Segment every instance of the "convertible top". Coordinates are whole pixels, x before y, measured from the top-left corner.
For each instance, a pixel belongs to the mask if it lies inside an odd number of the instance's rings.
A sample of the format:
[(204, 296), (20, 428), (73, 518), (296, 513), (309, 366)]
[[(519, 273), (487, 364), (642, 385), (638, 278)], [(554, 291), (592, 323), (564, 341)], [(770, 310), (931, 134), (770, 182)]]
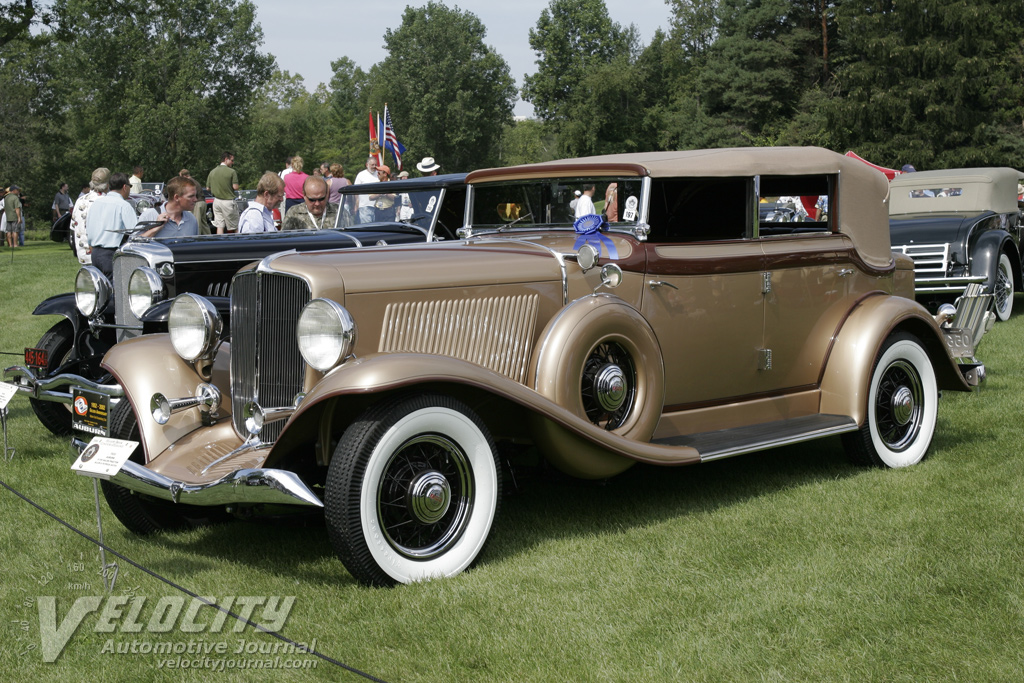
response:
[(812, 147), (748, 147), (619, 154), (568, 159), (535, 164), (474, 171), (467, 176), (467, 183), (471, 184), (550, 177), (647, 176), (654, 178), (712, 178), (725, 177), (838, 175), (837, 207), (831, 207), (838, 219), (839, 231), (851, 237), (862, 257), (874, 266), (885, 267), (892, 263), (886, 200), (888, 186), (884, 176), (863, 162), (822, 148)]
[(956, 212), (977, 214), (987, 210), (997, 213), (1013, 213), (1017, 211), (1017, 186), (1024, 178), (1024, 173), (1010, 167), (990, 167), (935, 170), (904, 174), (893, 179), (890, 184), (890, 216), (938, 212), (948, 213)]

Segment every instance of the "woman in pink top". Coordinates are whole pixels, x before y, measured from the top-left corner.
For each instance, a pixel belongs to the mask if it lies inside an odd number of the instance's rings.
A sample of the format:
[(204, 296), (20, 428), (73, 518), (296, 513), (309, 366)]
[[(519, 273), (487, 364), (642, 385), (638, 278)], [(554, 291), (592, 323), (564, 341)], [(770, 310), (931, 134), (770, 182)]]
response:
[(296, 155), (292, 160), (292, 172), (284, 176), (285, 188), (285, 215), (291, 207), (303, 202), (303, 184), (308, 175), (302, 171), (303, 167), (303, 159)]

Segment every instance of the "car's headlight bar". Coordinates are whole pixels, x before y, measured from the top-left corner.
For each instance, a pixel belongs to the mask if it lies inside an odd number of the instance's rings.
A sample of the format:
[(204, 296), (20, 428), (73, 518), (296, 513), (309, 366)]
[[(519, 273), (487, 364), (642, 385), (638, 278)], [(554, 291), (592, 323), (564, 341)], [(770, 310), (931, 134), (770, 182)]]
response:
[(223, 325), (220, 315), (214, 306), (204, 298), (192, 293), (186, 293), (175, 298), (170, 307), (168, 327), (172, 344), (178, 354), (187, 361), (193, 362), (208, 355), (220, 341)]
[(310, 366), (319, 371), (326, 372), (332, 369), (350, 355), (355, 344), (357, 333), (355, 322), (347, 310), (336, 302), (328, 299), (314, 299), (304, 307), (299, 317), (297, 327), (297, 339), (300, 352), (303, 358)]

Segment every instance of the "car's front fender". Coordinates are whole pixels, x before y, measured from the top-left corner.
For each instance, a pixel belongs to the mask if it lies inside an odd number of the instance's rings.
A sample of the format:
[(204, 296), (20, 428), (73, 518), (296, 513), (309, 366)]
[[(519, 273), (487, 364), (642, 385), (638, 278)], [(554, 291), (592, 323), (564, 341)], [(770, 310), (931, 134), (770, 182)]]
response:
[[(169, 334), (152, 334), (127, 340), (113, 346), (103, 359), (102, 367), (112, 374), (134, 409), (147, 462), (161, 453), (169, 446), (187, 434), (203, 426), (199, 410), (192, 409), (173, 414), (165, 425), (158, 425), (152, 417), (150, 402), (154, 394), (161, 393), (170, 400), (194, 396), (198, 386), (206, 381), (195, 370), (192, 365), (181, 358), (171, 344)], [(209, 383), (217, 387), (223, 393), (219, 413), (222, 418), (230, 415), (229, 344), (225, 343), (219, 348)]]
[[(73, 293), (65, 293), (49, 297), (38, 304), (33, 311), (33, 315), (60, 315), (71, 322), (77, 335), (79, 331), (88, 328), (88, 319), (78, 310)], [(105, 322), (108, 317), (112, 322), (112, 314), (109, 309), (113, 307), (108, 305), (108, 310), (104, 312)]]
[[(580, 443), (591, 446), (591, 451), (582, 462), (572, 463), (581, 476), (604, 476), (611, 462), (624, 458), (660, 464), (685, 464), (699, 461), (699, 454), (692, 448), (658, 446), (645, 441), (630, 440), (593, 424), (520, 383), (473, 363), (443, 356), (395, 353), (370, 355), (347, 363), (328, 374), (305, 396), (296, 412), (291, 416), (265, 466), (280, 466), (299, 451), (305, 451), (322, 436), (321, 428), (326, 420), (331, 420), (331, 429), (335, 436), (355, 420), (367, 404), (394, 392), (450, 389), (493, 399), (506, 405), (523, 409), (536, 420), (563, 434), (567, 443)], [(547, 457), (556, 461), (564, 454), (547, 452)], [(507, 420), (523, 413), (509, 410), (505, 414)]]
[(973, 275), (987, 277), (986, 284), (990, 293), (994, 291), (996, 276), (996, 270), (1000, 256), (1004, 251), (1008, 252), (1014, 273), (1014, 277), (1018, 291), (1021, 286), (1020, 259), (1016, 246), (1009, 234), (1001, 230), (992, 230), (982, 233), (972, 247), (972, 251), (970, 255), (971, 263), (971, 271)]

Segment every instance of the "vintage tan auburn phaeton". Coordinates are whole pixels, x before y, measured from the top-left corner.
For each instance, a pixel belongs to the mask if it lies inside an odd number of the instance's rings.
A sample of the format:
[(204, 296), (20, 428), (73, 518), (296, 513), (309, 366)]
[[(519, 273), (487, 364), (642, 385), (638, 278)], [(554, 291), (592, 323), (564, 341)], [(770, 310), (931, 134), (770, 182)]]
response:
[[(109, 505), (125, 526), (140, 534), (173, 527), (219, 512), (279, 504), (323, 508), (332, 545), (355, 579), (385, 585), (459, 574), (478, 558), (490, 532), (503, 490), (497, 443), (532, 444), (554, 467), (579, 478), (610, 478), (636, 463), (685, 465), (839, 434), (854, 461), (889, 467), (909, 466), (922, 460), (933, 438), (940, 389), (967, 391), (984, 380), (984, 367), (973, 358), (976, 335), (984, 323), (984, 297), (933, 316), (914, 300), (913, 262), (889, 249), (886, 178), (860, 162), (817, 148), (757, 148), (616, 155), (472, 172), (461, 238), (440, 243), (270, 256), (236, 274), (231, 287), (231, 339), (223, 339), (217, 310), (197, 294), (184, 294), (173, 302), (168, 333), (118, 343), (103, 360), (120, 388), (110, 393), (110, 433), (142, 443), (122, 470), (102, 485)], [(782, 197), (815, 197), (822, 211), (817, 220), (761, 222), (757, 204)], [(576, 218), (570, 204), (577, 190), (593, 200), (596, 212)]]

